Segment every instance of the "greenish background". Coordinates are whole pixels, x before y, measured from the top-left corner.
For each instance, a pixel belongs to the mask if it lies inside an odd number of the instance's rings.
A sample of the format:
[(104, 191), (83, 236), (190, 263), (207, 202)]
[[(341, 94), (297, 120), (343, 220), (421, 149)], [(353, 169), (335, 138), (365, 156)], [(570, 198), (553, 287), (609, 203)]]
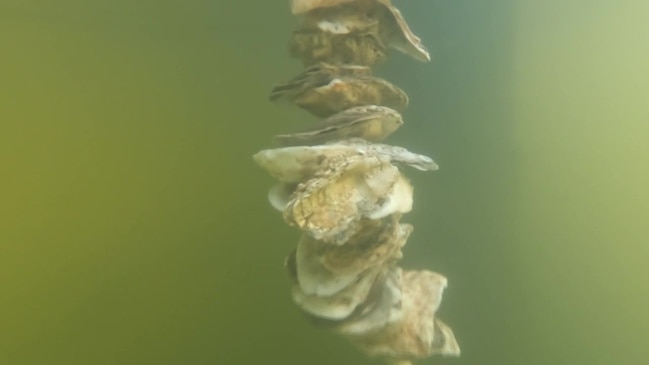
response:
[[(312, 119), (304, 112), (266, 101), (270, 86), (297, 73), (300, 65), (286, 56), (286, 45), (293, 23), (286, 1), (126, 0), (71, 1), (0, 0), (0, 365), (55, 364), (374, 364), (334, 335), (310, 327), (291, 302), (282, 259), (296, 244), (297, 236), (267, 204), (265, 193), (273, 180), (250, 160), (255, 151), (271, 146), (270, 135), (299, 129)], [(447, 275), (450, 283), (440, 314), (454, 329), (464, 352), (460, 359), (430, 359), (421, 364), (647, 364), (646, 345), (649, 334), (649, 289), (647, 285), (649, 248), (649, 85), (648, 3), (641, 1), (552, 1), (394, 0), (433, 54), (433, 63), (421, 64), (396, 53), (378, 72), (407, 90), (412, 98), (405, 125), (389, 141), (435, 157), (442, 169), (430, 174), (407, 170), (415, 186), (415, 209), (406, 219), (417, 227), (405, 251), (404, 267), (434, 269)]]

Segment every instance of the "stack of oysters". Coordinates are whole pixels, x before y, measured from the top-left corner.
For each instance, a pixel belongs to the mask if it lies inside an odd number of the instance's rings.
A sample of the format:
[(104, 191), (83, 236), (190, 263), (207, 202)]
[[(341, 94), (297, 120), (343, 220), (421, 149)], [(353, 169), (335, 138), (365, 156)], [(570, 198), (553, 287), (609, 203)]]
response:
[(293, 282), (292, 299), (316, 325), (329, 328), (347, 338), (364, 353), (400, 364), (437, 354), (458, 357), (460, 350), (451, 329), (435, 316), (448, 280), (443, 275), (429, 271), (410, 271), (399, 268), (396, 263), (402, 256), (402, 249), (413, 229), (412, 225), (400, 223), (401, 216), (412, 209), (413, 187), (399, 168), (408, 166), (424, 171), (437, 170), (437, 164), (428, 157), (413, 153), (403, 148), (379, 143), (404, 124), (400, 112), (408, 105), (408, 97), (404, 91), (387, 81), (371, 75), (372, 68), (386, 59), (388, 49), (395, 49), (422, 61), (430, 60), (429, 53), (409, 28), (399, 10), (388, 0), (291, 0), (291, 10), (300, 20), (290, 42), (290, 54), (302, 60), (306, 69), (294, 78), (273, 88), (270, 100), (287, 100), (322, 119), (315, 126), (298, 133), (278, 135), (275, 140), (284, 147), (259, 151), (253, 159), (279, 181), (268, 193), (272, 206), (283, 213), (284, 221), (302, 231), (297, 248), (286, 260), (286, 267)]

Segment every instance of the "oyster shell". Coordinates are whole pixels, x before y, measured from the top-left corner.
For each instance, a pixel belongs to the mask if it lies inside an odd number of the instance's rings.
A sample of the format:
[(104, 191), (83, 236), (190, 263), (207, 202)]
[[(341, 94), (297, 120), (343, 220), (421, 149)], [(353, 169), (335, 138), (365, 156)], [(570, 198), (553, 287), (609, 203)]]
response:
[(356, 280), (366, 269), (392, 262), (402, 256), (400, 250), (411, 230), (411, 225), (399, 225), (397, 217), (390, 217), (383, 221), (369, 221), (364, 225), (361, 233), (352, 237), (346, 245), (336, 246), (316, 240), (307, 234), (303, 234), (299, 242), (296, 252), (296, 264), (298, 281), (302, 292), (309, 295), (326, 296), (332, 295), (342, 290)]
[(380, 14), (381, 20), (380, 32), (380, 36), (384, 43), (393, 48), (418, 60), (423, 62), (430, 61), (430, 55), (427, 49), (422, 43), (421, 39), (412, 32), (400, 11), (387, 0), (378, 0), (378, 3), (384, 7)]
[(322, 255), (321, 264), (326, 270), (334, 274), (345, 275), (351, 273), (356, 274), (372, 266), (395, 261), (402, 257), (401, 249), (414, 228), (408, 224), (399, 224), (399, 215), (395, 214), (382, 220), (371, 220), (363, 223), (363, 229), (350, 239), (348, 243), (342, 246), (326, 245), (326, 252)]
[(354, 107), (333, 115), (317, 125), (304, 132), (292, 134), (279, 135), (274, 138), (283, 145), (311, 145), (356, 137), (373, 142), (381, 141), (394, 132), (404, 123), (400, 113), (390, 108), (381, 106), (371, 105), (366, 106)]
[(254, 161), (269, 172), (272, 176), (282, 182), (289, 183), (300, 183), (312, 177), (319, 171), (336, 167), (339, 170), (358, 160), (366, 160), (366, 163), (372, 162), (376, 165), (386, 162), (393, 162), (402, 163), (423, 171), (430, 171), (437, 170), (438, 166), (430, 157), (410, 152), (404, 148), (381, 144), (371, 144), (359, 139), (340, 141), (330, 144), (314, 146), (296, 146), (262, 150), (253, 156)]
[(311, 11), (315, 9), (329, 7), (337, 6), (341, 4), (357, 1), (358, 0), (290, 0), (291, 13), (295, 15), (305, 13)]
[(283, 212), (288, 204), (295, 189), (296, 185), (295, 184), (281, 183), (281, 182), (274, 185), (269, 191), (268, 195), (268, 199), (272, 207), (278, 211)]
[[(349, 63), (369, 66), (373, 66), (384, 62), (387, 59), (386, 48), (374, 31), (353, 33), (348, 35), (333, 34), (316, 30), (298, 30), (293, 32), (289, 46), (289, 52), (290, 56), (302, 60), (303, 65), (307, 66), (312, 65), (318, 62), (327, 62), (344, 64)], [(336, 23), (322, 23), (322, 24), (333, 27)]]
[[(253, 157), (254, 161), (260, 166), (265, 169), (275, 178), (284, 183), (300, 183), (314, 176), (318, 171), (325, 170), (331, 167), (342, 163), (348, 158), (361, 155), (353, 146), (300, 146), (279, 148), (263, 150), (257, 153)], [(386, 157), (384, 160), (389, 161)]]
[[(326, 4), (310, 4), (315, 6), (304, 6), (303, 17), (298, 29), (294, 34), (291, 49), (292, 54), (303, 59), (306, 64), (310, 64), (318, 60), (333, 61), (333, 57), (343, 54), (349, 60), (356, 58), (363, 64), (372, 65), (385, 59), (385, 47), (393, 48), (422, 62), (430, 61), (430, 55), (420, 38), (413, 33), (399, 9), (394, 6), (389, 0), (358, 0), (356, 1), (331, 1)], [(374, 46), (381, 54), (380, 60), (371, 61), (365, 57), (360, 57), (364, 46), (359, 42), (355, 49), (348, 47), (342, 47), (334, 39), (341, 35), (359, 39), (359, 35), (375, 39)]]
[(360, 274), (360, 272), (350, 272), (346, 274), (336, 274), (328, 270), (322, 265), (322, 261), (329, 245), (318, 241), (306, 234), (303, 234), (298, 244), (295, 255), (296, 265), (296, 272), (300, 289), (305, 295), (326, 296), (334, 295), (355, 282)]
[(360, 336), (373, 333), (390, 324), (395, 323), (403, 318), (402, 303), (402, 269), (397, 267), (390, 267), (383, 279), (380, 286), (376, 287), (376, 294), (372, 293), (369, 298), (359, 312), (335, 327), (336, 331), (344, 335), (353, 336)]
[(451, 328), (439, 319), (435, 318), (434, 321), (434, 330), (433, 339), (431, 343), (431, 347), (430, 354), (432, 355), (437, 354), (445, 356), (460, 356), (461, 350), (457, 341)]
[(394, 265), (403, 256), (401, 251), (413, 229), (411, 225), (399, 223), (401, 215), (412, 209), (412, 186), (399, 170), (398, 163), (426, 171), (439, 168), (432, 159), (395, 146), (376, 144), (398, 129), (403, 122), (399, 112), (409, 104), (405, 91), (387, 81), (370, 75), (370, 67), (385, 60), (389, 47), (423, 61), (430, 61), (430, 55), (418, 37), (412, 32), (400, 11), (388, 0), (290, 0), (292, 14), (300, 14), (298, 29), (291, 35), (290, 54), (302, 60), (307, 68), (294, 78), (273, 88), (270, 95), (271, 101), (286, 100), (325, 120), (304, 132), (275, 136), (279, 143), (294, 146), (260, 151), (253, 159), (280, 182), (269, 190), (268, 198), (272, 206), (283, 213), (285, 221), (303, 231), (297, 249), (286, 259), (285, 266), (293, 282), (292, 295), (294, 301), (312, 321), (329, 327), (348, 338), (365, 353), (402, 364), (410, 364), (409, 360), (436, 354), (456, 356), (461, 352), (451, 329), (436, 317), (447, 279), (439, 274), (427, 271), (404, 271)]
[(343, 145), (352, 146), (360, 150), (366, 150), (368, 154), (375, 153), (387, 158), (391, 161), (405, 164), (422, 171), (434, 171), (439, 169), (439, 166), (429, 157), (411, 152), (404, 148), (396, 146), (381, 144), (371, 144), (361, 139), (355, 138), (353, 139), (337, 141), (336, 144)]
[(347, 35), (358, 32), (365, 33), (372, 33), (378, 36), (379, 31), (378, 27), (379, 21), (376, 17), (372, 16), (372, 12), (368, 11), (372, 6), (371, 1), (357, 1), (359, 0), (333, 7), (329, 7), (316, 9), (305, 14), (301, 18), (297, 29), (304, 30), (319, 31), (333, 35)]
[(427, 357), (434, 354), (439, 354), (449, 356), (459, 356), (460, 352), (459, 347), (450, 328), (438, 319), (435, 314), (441, 302), (443, 292), (447, 284), (446, 278), (439, 274), (428, 271), (404, 271), (402, 283), (402, 300), (400, 309), (394, 309), (402, 312), (401, 320), (390, 324), (374, 334), (364, 334), (356, 336), (349, 336), (350, 340), (364, 352), (369, 355), (399, 360), (404, 360)]
[(380, 38), (379, 20), (366, 10), (367, 6), (363, 6), (359, 0), (334, 7), (320, 8), (309, 12), (303, 16), (297, 30), (293, 32), (289, 46), (291, 56), (302, 59), (304, 65), (310, 65), (320, 61), (335, 63), (351, 63), (371, 66), (383, 62), (386, 58), (386, 47)]
[(299, 185), (284, 212), (284, 221), (305, 231), (316, 239), (340, 245), (346, 243), (351, 237), (362, 229), (361, 221), (365, 218), (372, 219), (379, 219), (394, 213), (405, 213), (412, 209), (412, 187), (407, 179), (400, 174), (399, 170), (388, 162), (378, 162), (374, 159), (357, 157), (347, 159), (342, 163)]
[(303, 292), (299, 285), (294, 285), (292, 293), (294, 302), (302, 309), (306, 312), (317, 317), (332, 320), (341, 320), (350, 316), (367, 298), (376, 280), (384, 269), (380, 267), (376, 267), (365, 271), (356, 281), (341, 291), (331, 296), (325, 296), (309, 295)]
[(408, 104), (408, 98), (406, 93), (396, 86), (383, 79), (363, 74), (364, 68), (355, 68), (335, 66), (319, 63), (287, 82), (276, 86), (271, 90), (270, 101), (285, 99), (319, 117), (327, 117), (353, 107), (368, 105), (383, 105), (399, 111), (404, 109)]

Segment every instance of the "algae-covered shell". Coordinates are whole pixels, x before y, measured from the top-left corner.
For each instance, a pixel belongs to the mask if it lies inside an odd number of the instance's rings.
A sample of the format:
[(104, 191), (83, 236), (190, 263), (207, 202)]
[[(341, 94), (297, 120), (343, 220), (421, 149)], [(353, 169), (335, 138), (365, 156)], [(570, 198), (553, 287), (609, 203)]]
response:
[(283, 145), (310, 145), (321, 144), (327, 142), (353, 138), (360, 138), (372, 142), (377, 142), (382, 140), (394, 132), (404, 123), (400, 113), (390, 108), (381, 106), (371, 105), (366, 106), (354, 107), (333, 115), (322, 122), (303, 132), (299, 133), (279, 135), (274, 138)]

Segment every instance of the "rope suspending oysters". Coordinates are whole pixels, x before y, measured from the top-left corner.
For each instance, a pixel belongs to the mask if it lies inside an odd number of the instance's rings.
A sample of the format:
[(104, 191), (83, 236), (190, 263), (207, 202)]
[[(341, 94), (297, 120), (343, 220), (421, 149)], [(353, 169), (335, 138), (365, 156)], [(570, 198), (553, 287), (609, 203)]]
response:
[(412, 209), (413, 187), (400, 168), (408, 166), (424, 171), (432, 171), (439, 168), (431, 158), (397, 147), (380, 143), (404, 124), (401, 113), (408, 104), (408, 95), (398, 87), (371, 74), (371, 68), (386, 59), (389, 49), (395, 49), (421, 61), (431, 60), (429, 54), (419, 38), (412, 32), (398, 9), (388, 0), (291, 0), (291, 12), (300, 19), (290, 41), (289, 54), (302, 60), (305, 70), (287, 82), (274, 86), (270, 96), (271, 101), (288, 101), (322, 119), (319, 123), (301, 132), (277, 135), (275, 139), (282, 147), (263, 150), (254, 155), (254, 161), (279, 181), (269, 192), (270, 205), (282, 212), (285, 222), (303, 232), (296, 248), (286, 259), (286, 268), (293, 283), (292, 300), (315, 324), (329, 329), (343, 336), (367, 355), (382, 358), (394, 364), (408, 365), (413, 360), (434, 355), (459, 356), (460, 350), (451, 329), (436, 316), (448, 279), (436, 272), (403, 270), (396, 264), (414, 227), (400, 222), (401, 217)]

